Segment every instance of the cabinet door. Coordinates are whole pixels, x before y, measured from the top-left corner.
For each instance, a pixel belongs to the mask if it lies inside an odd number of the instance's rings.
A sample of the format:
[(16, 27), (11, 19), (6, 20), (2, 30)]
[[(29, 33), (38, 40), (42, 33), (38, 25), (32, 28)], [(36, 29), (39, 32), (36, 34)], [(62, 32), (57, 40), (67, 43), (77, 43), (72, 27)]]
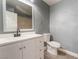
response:
[[(40, 40), (43, 38), (37, 38), (33, 39), (23, 42), (24, 49), (23, 50), (23, 59), (44, 59), (44, 51), (43, 53), (44, 50), (43, 49), (44, 45), (43, 47), (44, 43), (43, 45), (40, 44)], [(41, 51), (41, 49), (42, 49), (42, 50)], [(42, 54), (42, 55), (41, 56), (41, 54)]]
[(23, 50), (23, 59), (36, 59), (35, 56), (36, 52), (35, 54), (35, 48), (36, 48), (35, 44), (34, 40), (35, 41), (33, 38), (32, 40), (30, 40), (23, 42), (24, 49)]
[(20, 52), (19, 47), (21, 45), (17, 44), (10, 44), (12, 45), (8, 45), (0, 47), (0, 59), (22, 59), (21, 56), (22, 58), (21, 54), (21, 50)]

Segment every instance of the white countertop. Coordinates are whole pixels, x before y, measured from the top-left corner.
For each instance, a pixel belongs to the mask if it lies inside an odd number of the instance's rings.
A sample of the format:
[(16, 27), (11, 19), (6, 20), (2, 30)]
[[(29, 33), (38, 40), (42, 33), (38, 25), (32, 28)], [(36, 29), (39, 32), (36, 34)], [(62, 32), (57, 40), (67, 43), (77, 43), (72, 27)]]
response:
[(28, 35), (23, 35), (19, 37), (10, 37), (4, 38), (0, 38), (0, 47), (8, 44), (17, 42), (25, 40), (28, 40), (34, 38), (41, 37), (43, 35), (37, 34), (30, 34)]

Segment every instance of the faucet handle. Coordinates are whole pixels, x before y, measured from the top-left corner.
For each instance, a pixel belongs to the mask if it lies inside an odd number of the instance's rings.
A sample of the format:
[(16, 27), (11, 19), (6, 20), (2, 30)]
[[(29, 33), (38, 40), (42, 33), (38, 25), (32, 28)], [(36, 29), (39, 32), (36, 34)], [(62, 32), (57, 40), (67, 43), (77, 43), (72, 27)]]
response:
[(17, 28), (17, 31), (20, 32), (20, 28)]
[(14, 33), (14, 37), (16, 37), (21, 36), (19, 32), (20, 32), (20, 29), (18, 27), (15, 35)]

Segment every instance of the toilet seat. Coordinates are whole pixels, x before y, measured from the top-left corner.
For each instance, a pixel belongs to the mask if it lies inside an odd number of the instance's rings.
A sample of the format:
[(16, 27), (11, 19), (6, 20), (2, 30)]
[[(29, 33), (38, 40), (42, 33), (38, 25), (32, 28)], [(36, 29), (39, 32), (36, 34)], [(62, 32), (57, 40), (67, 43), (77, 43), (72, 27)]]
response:
[(47, 43), (50, 43), (48, 44), (55, 48), (60, 48), (60, 43), (55, 41), (52, 41)]

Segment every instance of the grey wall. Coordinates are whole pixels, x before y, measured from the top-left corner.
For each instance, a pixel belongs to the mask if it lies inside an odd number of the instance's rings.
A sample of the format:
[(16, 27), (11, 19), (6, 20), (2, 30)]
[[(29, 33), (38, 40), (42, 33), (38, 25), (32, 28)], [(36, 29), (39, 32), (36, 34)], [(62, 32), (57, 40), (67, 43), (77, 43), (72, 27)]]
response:
[(49, 31), (49, 13), (50, 9), (49, 11), (49, 6), (46, 4), (41, 0), (35, 0), (33, 10), (34, 8), (34, 13), (35, 25), (35, 29), (36, 33), (41, 33), (39, 34), (44, 33), (48, 33)]
[(78, 1), (76, 0), (63, 0), (57, 4), (56, 4), (52, 6), (51, 5), (50, 12), (50, 30), (52, 37), (53, 35), (54, 40), (59, 41), (62, 45), (62, 47), (69, 50), (70, 51), (78, 53), (78, 18), (77, 20), (78, 16), (77, 12), (78, 14), (78, 8), (77, 10), (78, 6), (77, 5)]
[(2, 0), (0, 0), (0, 33), (4, 32), (3, 31), (3, 16), (2, 5)]

